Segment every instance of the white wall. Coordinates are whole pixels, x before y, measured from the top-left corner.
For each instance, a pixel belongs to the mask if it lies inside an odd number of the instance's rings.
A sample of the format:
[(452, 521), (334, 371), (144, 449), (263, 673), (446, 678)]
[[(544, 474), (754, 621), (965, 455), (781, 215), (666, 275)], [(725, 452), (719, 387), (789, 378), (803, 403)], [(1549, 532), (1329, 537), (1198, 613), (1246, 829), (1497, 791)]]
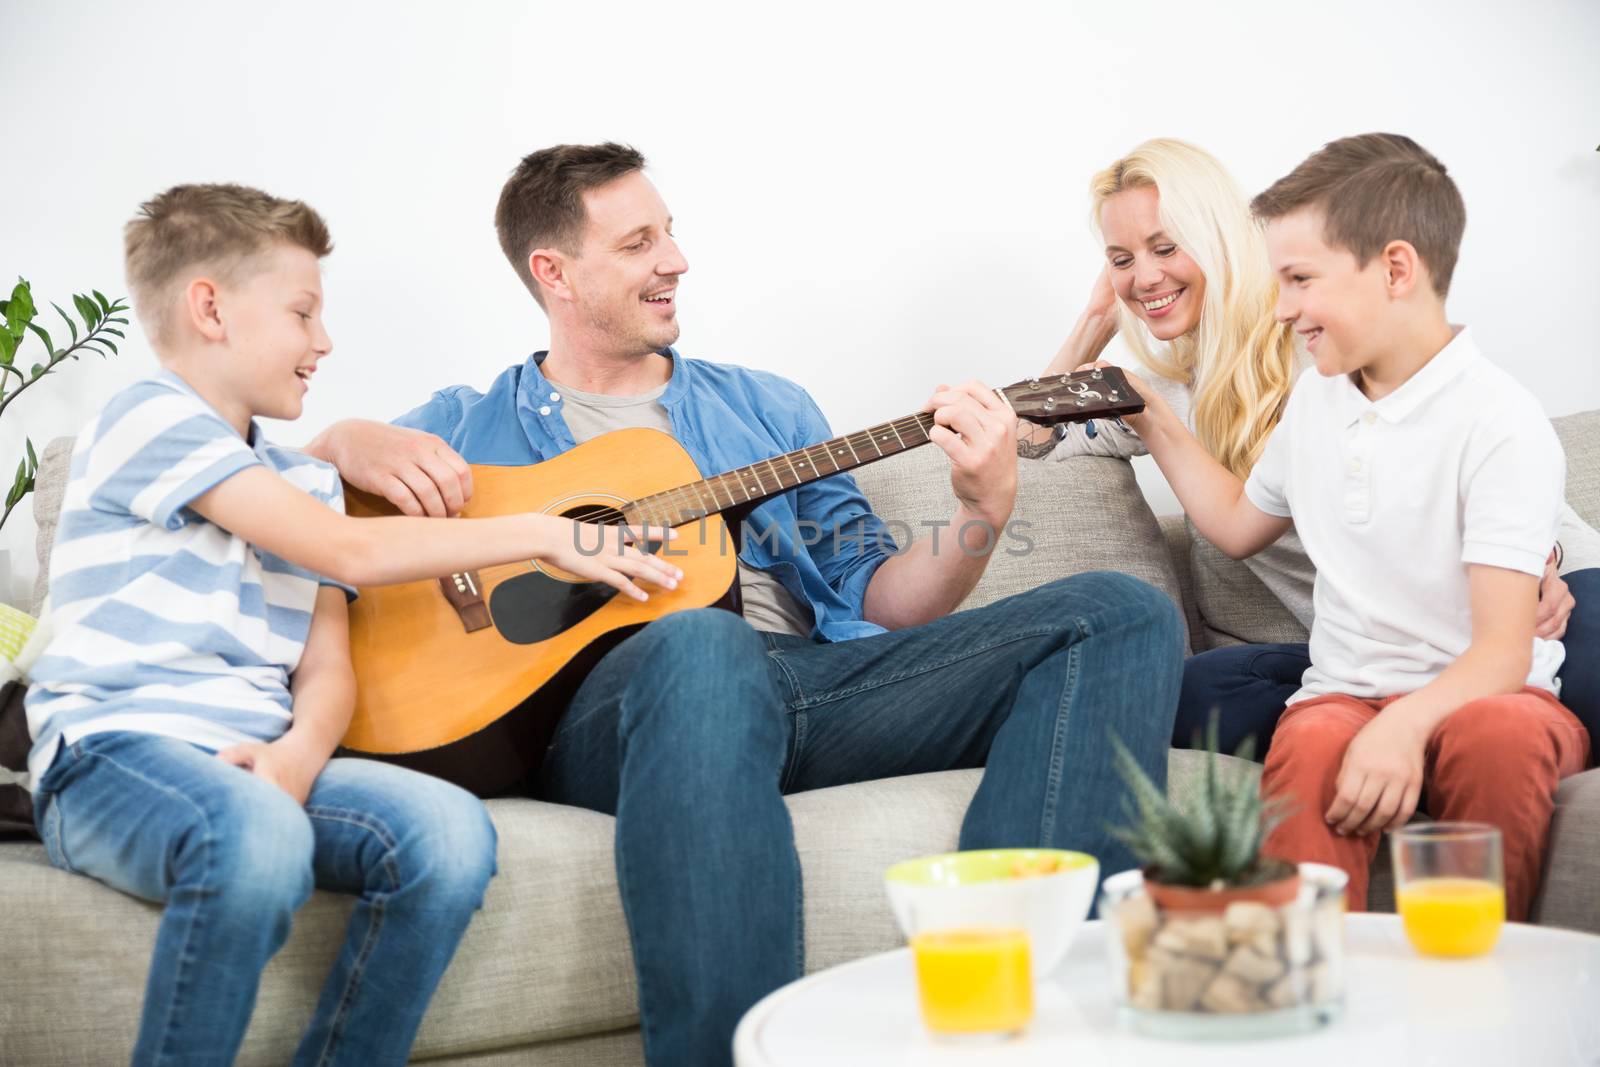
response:
[[(1600, 406), (1595, 315), (1600, 307), (1600, 3), (1530, 2), (1127, 4), (662, 4), (30, 3), (0, 0), (0, 85), (9, 115), (0, 184), (0, 278), (26, 274), (39, 296), (66, 304), (74, 288), (123, 293), (119, 229), (143, 198), (177, 181), (234, 180), (309, 200), (329, 218), (338, 246), (326, 269), (334, 358), (319, 375), (300, 426), (276, 428), (292, 442), (345, 415), (391, 417), (450, 382), (481, 383), (545, 343), (545, 322), (498, 252), (491, 221), (499, 186), (522, 153), (559, 141), (627, 140), (648, 154), (692, 267), (680, 294), (685, 353), (780, 371), (811, 388), (840, 433), (916, 410), (936, 382), (980, 376), (1001, 385), (1037, 370), (1065, 335), (1101, 262), (1085, 225), (1084, 188), (1090, 173), (1146, 136), (1177, 135), (1214, 150), (1254, 192), (1328, 139), (1375, 128), (1410, 133), (1451, 166), (1471, 217), (1451, 304), (1496, 360), (1521, 375), (1554, 415)], [(38, 442), (75, 430), (107, 395), (154, 366), (141, 338), (108, 365), (72, 364), (21, 399), (0, 425), (0, 475), (26, 429)], [(22, 583), (32, 572), (32, 518), (19, 510), (0, 534)], [(1156, 471), (1140, 472), (1158, 511), (1175, 508)]]

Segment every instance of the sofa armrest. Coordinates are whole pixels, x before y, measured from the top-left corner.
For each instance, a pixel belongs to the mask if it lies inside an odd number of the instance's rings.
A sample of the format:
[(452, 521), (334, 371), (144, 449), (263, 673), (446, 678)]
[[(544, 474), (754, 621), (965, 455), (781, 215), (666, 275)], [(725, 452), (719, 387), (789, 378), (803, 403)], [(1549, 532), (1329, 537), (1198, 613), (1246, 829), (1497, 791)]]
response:
[(50, 555), (54, 541), (63, 497), (67, 483), (74, 440), (70, 437), (59, 437), (52, 440), (41, 455), (36, 475), (32, 506), (37, 529), (35, 542), (38, 566), (37, 575), (27, 611), (38, 617), (48, 589)]
[(1557, 792), (1547, 846), (1545, 870), (1540, 893), (1533, 906), (1531, 920), (1537, 923), (1600, 934), (1600, 769), (1594, 769), (1562, 780)]

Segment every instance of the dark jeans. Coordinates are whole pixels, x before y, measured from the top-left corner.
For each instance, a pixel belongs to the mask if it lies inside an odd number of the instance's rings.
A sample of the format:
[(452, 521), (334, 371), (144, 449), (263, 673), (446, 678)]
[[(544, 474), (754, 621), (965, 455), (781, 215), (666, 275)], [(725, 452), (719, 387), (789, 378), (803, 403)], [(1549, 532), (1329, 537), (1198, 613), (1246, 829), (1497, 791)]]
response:
[(727, 1064), (736, 1022), (756, 1000), (804, 973), (801, 872), (783, 794), (867, 780), (956, 768), (988, 767), (961, 826), (961, 848), (1053, 846), (1093, 853), (1108, 874), (1135, 864), (1106, 826), (1120, 820), (1123, 786), (1114, 773), (1110, 737), (1114, 730), (1154, 780), (1163, 783), (1181, 669), (1182, 626), (1168, 598), (1125, 574), (1083, 574), (916, 628), (833, 644), (757, 632), (736, 615), (716, 609), (682, 612), (654, 622), (610, 652), (584, 682), (561, 724), (545, 764), (544, 797), (616, 815), (617, 877), (633, 946), (646, 1057), (653, 1066)]
[[(1219, 750), (1232, 753), (1248, 735), (1257, 737), (1255, 758), (1263, 759), (1279, 717), (1290, 697), (1299, 689), (1301, 676), (1310, 664), (1306, 644), (1234, 645), (1200, 653), (1186, 661), (1173, 741), (1176, 747), (1195, 747), (1194, 736), (1203, 732), (1213, 708), (1220, 709)], [(1563, 575), (1576, 602), (1564, 638), (1565, 660), (1557, 676), (1561, 681), (1560, 701), (1583, 723), (1591, 738), (1591, 761), (1600, 756), (1600, 568), (1590, 568)]]

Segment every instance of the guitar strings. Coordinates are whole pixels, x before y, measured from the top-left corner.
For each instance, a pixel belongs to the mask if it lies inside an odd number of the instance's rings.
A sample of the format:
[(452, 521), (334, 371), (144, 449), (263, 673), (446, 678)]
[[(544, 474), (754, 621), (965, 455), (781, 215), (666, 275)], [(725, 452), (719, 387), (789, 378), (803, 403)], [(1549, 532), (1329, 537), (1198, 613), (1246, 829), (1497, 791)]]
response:
[[(784, 489), (782, 473), (776, 465), (779, 460), (786, 462), (798, 479), (793, 457), (798, 457), (816, 473), (821, 474), (816, 464), (819, 457), (826, 455), (838, 473), (846, 468), (834, 457), (834, 447), (841, 445), (849, 449), (855, 462), (850, 467), (863, 465), (856, 446), (869, 447), (877, 454), (865, 462), (886, 457), (875, 437), (880, 434), (885, 441), (892, 432), (899, 446), (896, 452), (909, 448), (901, 434), (901, 430), (919, 432), (922, 436), (914, 445), (926, 444), (932, 424), (932, 413), (920, 412), (884, 424), (763, 460), (697, 482), (640, 498), (635, 504), (652, 501), (652, 509), (663, 507), (675, 508), (687, 514), (698, 511), (706, 513), (702, 493), (709, 492), (713, 503), (722, 508), (716, 497), (719, 484), (735, 507), (734, 494), (726, 481), (731, 478), (740, 485), (752, 474), (760, 488), (766, 488), (766, 478), (755, 469), (764, 464), (778, 483), (780, 492)], [(606, 507), (587, 514), (580, 520), (605, 525), (624, 525), (628, 518), (619, 508)], [(1088, 372), (1066, 376), (1073, 379), (1090, 377)], [(1007, 390), (1007, 401), (1011, 402), (1010, 391), (1020, 387), (1014, 386)], [(800, 477), (796, 485), (806, 480)]]

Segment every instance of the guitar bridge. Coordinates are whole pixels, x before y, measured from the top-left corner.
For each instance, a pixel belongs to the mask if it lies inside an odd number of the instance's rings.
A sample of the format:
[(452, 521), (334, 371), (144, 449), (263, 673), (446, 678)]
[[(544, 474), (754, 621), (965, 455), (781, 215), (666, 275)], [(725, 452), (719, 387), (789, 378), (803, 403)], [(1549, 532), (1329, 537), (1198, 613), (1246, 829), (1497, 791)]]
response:
[(467, 571), (438, 579), (439, 585), (445, 598), (458, 615), (466, 632), (474, 632), (491, 626), (490, 614), (481, 592), (481, 585), (477, 571)]

